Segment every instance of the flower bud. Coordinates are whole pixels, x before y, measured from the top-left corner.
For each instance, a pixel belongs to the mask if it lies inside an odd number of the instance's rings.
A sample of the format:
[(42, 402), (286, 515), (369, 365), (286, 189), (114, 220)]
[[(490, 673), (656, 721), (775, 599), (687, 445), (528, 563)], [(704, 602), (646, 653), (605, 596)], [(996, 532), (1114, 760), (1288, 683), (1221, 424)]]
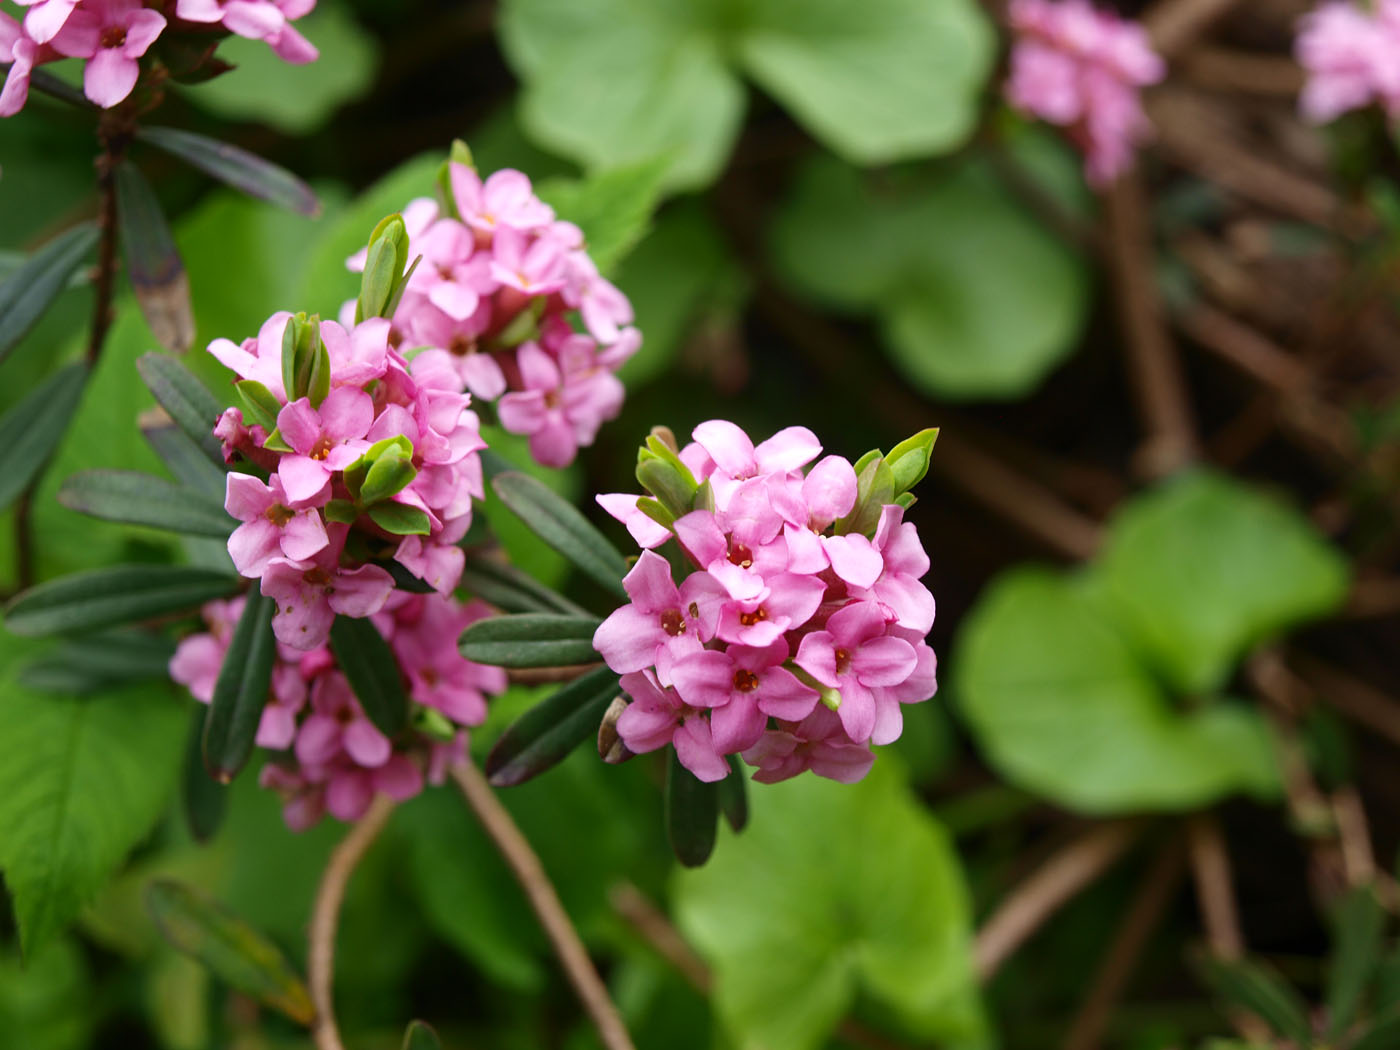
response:
[(303, 313), (298, 313), (288, 320), (283, 337), (282, 360), (282, 377), (288, 400), (293, 401), (303, 397), (308, 398), (313, 407), (318, 407), (329, 393), (331, 369), (328, 352), (320, 339), (320, 317), (314, 314), (309, 318)]
[(894, 478), (894, 491), (897, 497), (910, 491), (927, 473), (933, 448), (939, 434), (938, 428), (928, 428), (897, 444), (885, 458)]
[(396, 213), (383, 219), (371, 233), (356, 314), (356, 323), (370, 317), (392, 317), (408, 275), (404, 272), (408, 264), (409, 238), (401, 216)]

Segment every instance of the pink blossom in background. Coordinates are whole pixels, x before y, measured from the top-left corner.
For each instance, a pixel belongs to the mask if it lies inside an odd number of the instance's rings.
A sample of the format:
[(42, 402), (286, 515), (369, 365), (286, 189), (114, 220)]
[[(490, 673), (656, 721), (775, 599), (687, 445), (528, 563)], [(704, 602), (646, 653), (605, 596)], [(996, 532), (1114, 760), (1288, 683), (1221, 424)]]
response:
[(1006, 93), (1011, 105), (1027, 114), (1065, 128), (1086, 155), (1086, 175), (1096, 186), (1108, 184), (1131, 167), (1136, 147), (1149, 136), (1150, 128), (1138, 98), (1141, 87), (1163, 80), (1166, 65), (1153, 50), (1142, 27), (1111, 12), (1097, 10), (1085, 0), (1012, 0), (1007, 17), (1015, 34)]
[(1400, 119), (1400, 0), (1379, 0), (1367, 6), (1345, 0), (1330, 0), (1303, 17), (1295, 44), (1295, 55), (1309, 76), (1299, 99), (1302, 116), (1315, 123), (1327, 123), (1347, 111), (1378, 103), (1391, 119)]

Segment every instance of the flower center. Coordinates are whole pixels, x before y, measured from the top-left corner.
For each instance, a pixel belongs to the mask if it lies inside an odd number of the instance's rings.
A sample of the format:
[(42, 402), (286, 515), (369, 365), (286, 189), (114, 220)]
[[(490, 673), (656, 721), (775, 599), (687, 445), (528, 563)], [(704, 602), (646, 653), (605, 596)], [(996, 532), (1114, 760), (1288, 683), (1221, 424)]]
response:
[(328, 572), (324, 569), (319, 567), (314, 567), (303, 572), (303, 581), (314, 586), (327, 586), (332, 582), (332, 578)]
[(663, 629), (667, 634), (673, 637), (678, 637), (684, 634), (686, 630), (686, 622), (679, 609), (668, 609), (661, 614), (660, 622)]
[(105, 49), (113, 49), (121, 47), (126, 43), (127, 32), (125, 28), (120, 26), (109, 26), (103, 30), (100, 36), (100, 46)]
[(321, 435), (313, 445), (309, 453), (309, 457), (314, 460), (321, 461), (326, 460), (334, 444), (328, 437)]
[(841, 648), (837, 648), (834, 653), (836, 674), (843, 674), (847, 672), (849, 668), (851, 660), (851, 655), (848, 650)]
[(547, 409), (557, 409), (560, 403), (559, 396), (556, 390), (552, 390), (545, 391), (544, 398), (544, 404)]
[(283, 504), (277, 503), (269, 507), (264, 515), (266, 519), (279, 528), (283, 528), (296, 516), (296, 512)]
[(434, 668), (430, 667), (423, 667), (419, 673), (421, 678), (425, 685), (431, 688), (437, 685), (439, 680), (438, 674)]
[(466, 356), (474, 352), (476, 349), (475, 341), (459, 334), (453, 338), (448, 347), (449, 352), (456, 356)]
[(747, 693), (754, 691), (759, 685), (759, 677), (750, 670), (740, 668), (735, 671), (733, 678), (733, 684), (735, 689), (740, 692)]
[(746, 627), (753, 626), (768, 619), (766, 609), (761, 606), (752, 612), (740, 613), (738, 618), (741, 625)]
[(753, 563), (753, 553), (745, 544), (732, 544), (728, 554), (728, 562), (744, 569), (752, 568)]

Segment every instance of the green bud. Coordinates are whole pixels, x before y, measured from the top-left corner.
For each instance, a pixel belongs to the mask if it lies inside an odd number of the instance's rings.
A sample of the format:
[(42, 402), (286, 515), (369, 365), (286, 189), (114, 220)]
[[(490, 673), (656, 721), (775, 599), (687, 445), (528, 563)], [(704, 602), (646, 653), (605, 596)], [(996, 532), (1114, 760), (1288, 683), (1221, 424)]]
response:
[(675, 517), (657, 500), (646, 497), (639, 497), (635, 506), (651, 519), (669, 530), (673, 530)]
[(455, 737), (459, 728), (439, 711), (423, 705), (414, 704), (411, 715), (411, 724), (413, 729), (439, 742), (450, 743)]
[(409, 262), (409, 240), (401, 216), (396, 213), (380, 221), (371, 233), (356, 311), (356, 322), (372, 317), (391, 317), (390, 305), (397, 302), (396, 295), (405, 279), (405, 270)]
[(262, 383), (252, 380), (242, 380), (234, 384), (246, 424), (262, 426), (270, 435), (277, 427), (277, 417), (282, 406), (268, 388)]
[(285, 440), (280, 434), (280, 430), (274, 429), (264, 441), (262, 447), (267, 450), (276, 452), (291, 453), (295, 451)]
[(322, 508), (325, 518), (329, 521), (346, 524), (351, 524), (359, 517), (359, 510), (352, 501), (341, 499), (332, 499)]
[(674, 465), (644, 450), (636, 469), (636, 477), (643, 487), (657, 499), (674, 518), (689, 513), (693, 507), (697, 486), (689, 471), (683, 468), (677, 469), (678, 459)]
[(878, 449), (872, 449), (860, 457), (853, 465), (855, 472), (859, 476), (864, 469), (872, 462), (884, 454)]
[(893, 474), (895, 494), (899, 495), (908, 492), (927, 474), (933, 448), (939, 434), (938, 428), (928, 428), (896, 445), (885, 458)]
[(374, 444), (356, 460), (346, 467), (342, 475), (347, 488), (357, 502), (370, 503), (376, 500), (363, 497), (362, 490), (366, 483), (369, 473), (379, 459), (392, 449), (402, 454), (404, 458), (411, 459), (413, 452), (413, 445), (406, 435), (401, 434), (380, 440)]
[(370, 518), (381, 528), (394, 535), (428, 535), (431, 530), (429, 518), (422, 509), (390, 501), (386, 501), (369, 506), (368, 513)]
[(872, 536), (879, 521), (880, 512), (884, 505), (894, 502), (895, 496), (893, 473), (882, 456), (862, 457), (864, 467), (859, 471), (857, 499), (850, 513), (835, 523), (835, 533), (840, 534), (855, 533)]
[(532, 299), (527, 307), (518, 314), (496, 338), (496, 342), (503, 348), (515, 347), (536, 338), (539, 334), (538, 323), (544, 308), (544, 298), (537, 297)]
[(404, 489), (416, 476), (417, 471), (412, 462), (412, 449), (404, 450), (402, 446), (395, 444), (385, 449), (375, 458), (362, 483), (359, 498), (363, 504), (374, 504), (391, 497)]
[(653, 438), (658, 441), (673, 453), (679, 453), (679, 447), (673, 431), (664, 425), (653, 426), (649, 434), (647, 444), (650, 449)]
[(452, 142), (448, 158), (439, 166), (435, 179), (435, 191), (441, 211), (445, 216), (460, 219), (461, 215), (457, 207), (451, 184), (451, 166), (457, 163), (471, 169), (475, 168), (473, 156), (467, 144), (458, 138)]
[(317, 407), (329, 391), (330, 369), (328, 354), (320, 338), (320, 320), (318, 315), (309, 316), (299, 312), (289, 320), (284, 331), (282, 354), (282, 375), (284, 388), (289, 402), (306, 396)]

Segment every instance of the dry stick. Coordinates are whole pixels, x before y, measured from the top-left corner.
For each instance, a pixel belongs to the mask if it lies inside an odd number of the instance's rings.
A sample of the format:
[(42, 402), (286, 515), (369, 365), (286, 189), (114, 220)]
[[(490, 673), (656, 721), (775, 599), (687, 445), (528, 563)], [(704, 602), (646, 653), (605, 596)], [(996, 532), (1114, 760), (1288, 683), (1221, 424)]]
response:
[(1155, 49), (1165, 57), (1170, 57), (1182, 51), (1192, 43), (1216, 21), (1228, 13), (1240, 0), (1157, 0), (1142, 16), (1141, 20), (1149, 35)]
[(508, 679), (512, 684), (537, 685), (567, 683), (600, 666), (599, 662), (586, 664), (531, 668), (512, 668), (507, 670)]
[(309, 932), (308, 981), (316, 1013), (312, 1032), (317, 1050), (344, 1050), (334, 1016), (333, 982), (335, 941), (340, 909), (348, 882), (359, 862), (382, 830), (394, 808), (394, 803), (385, 796), (377, 794), (368, 811), (351, 829), (331, 854), (316, 893)]
[(989, 980), (1006, 960), (1062, 905), (1097, 879), (1123, 854), (1137, 837), (1142, 825), (1133, 821), (1117, 821), (1097, 826), (1053, 856), (1039, 869), (1016, 888), (977, 933), (973, 950), (975, 971), (982, 982)]
[(1393, 743), (1400, 744), (1400, 703), (1379, 689), (1329, 664), (1311, 657), (1295, 653), (1290, 656), (1290, 664), (1317, 692), (1321, 699), (1345, 716), (1388, 738)]
[(1348, 618), (1359, 619), (1381, 618), (1400, 614), (1400, 579), (1392, 577), (1370, 577), (1355, 580), (1344, 613)]
[(1172, 898), (1184, 873), (1185, 851), (1183, 839), (1177, 835), (1159, 855), (1144, 876), (1122, 922), (1100, 963), (1089, 992), (1071, 1026), (1064, 1042), (1064, 1050), (1093, 1050), (1099, 1045), (1115, 1004), (1127, 986), (1135, 965)]
[(1194, 84), (1208, 89), (1274, 97), (1295, 98), (1302, 88), (1305, 78), (1302, 68), (1293, 60), (1281, 56), (1237, 51), (1220, 48), (1201, 47), (1192, 50), (1183, 60), (1183, 74)]
[(621, 1018), (538, 857), (483, 775), (469, 759), (453, 765), (450, 771), (468, 804), (505, 859), (522, 888), (563, 965), (565, 972), (596, 1028), (606, 1050), (633, 1050), (633, 1044)]
[(1120, 178), (1107, 192), (1105, 201), (1109, 230), (1108, 247), (1112, 273), (1117, 289), (1117, 302), (1128, 351), (1130, 376), (1148, 437), (1139, 454), (1139, 466), (1148, 477), (1160, 477), (1185, 465), (1197, 452), (1186, 387), (1178, 359), (1166, 327), (1163, 308), (1155, 280), (1149, 215), (1140, 178), (1131, 173)]

